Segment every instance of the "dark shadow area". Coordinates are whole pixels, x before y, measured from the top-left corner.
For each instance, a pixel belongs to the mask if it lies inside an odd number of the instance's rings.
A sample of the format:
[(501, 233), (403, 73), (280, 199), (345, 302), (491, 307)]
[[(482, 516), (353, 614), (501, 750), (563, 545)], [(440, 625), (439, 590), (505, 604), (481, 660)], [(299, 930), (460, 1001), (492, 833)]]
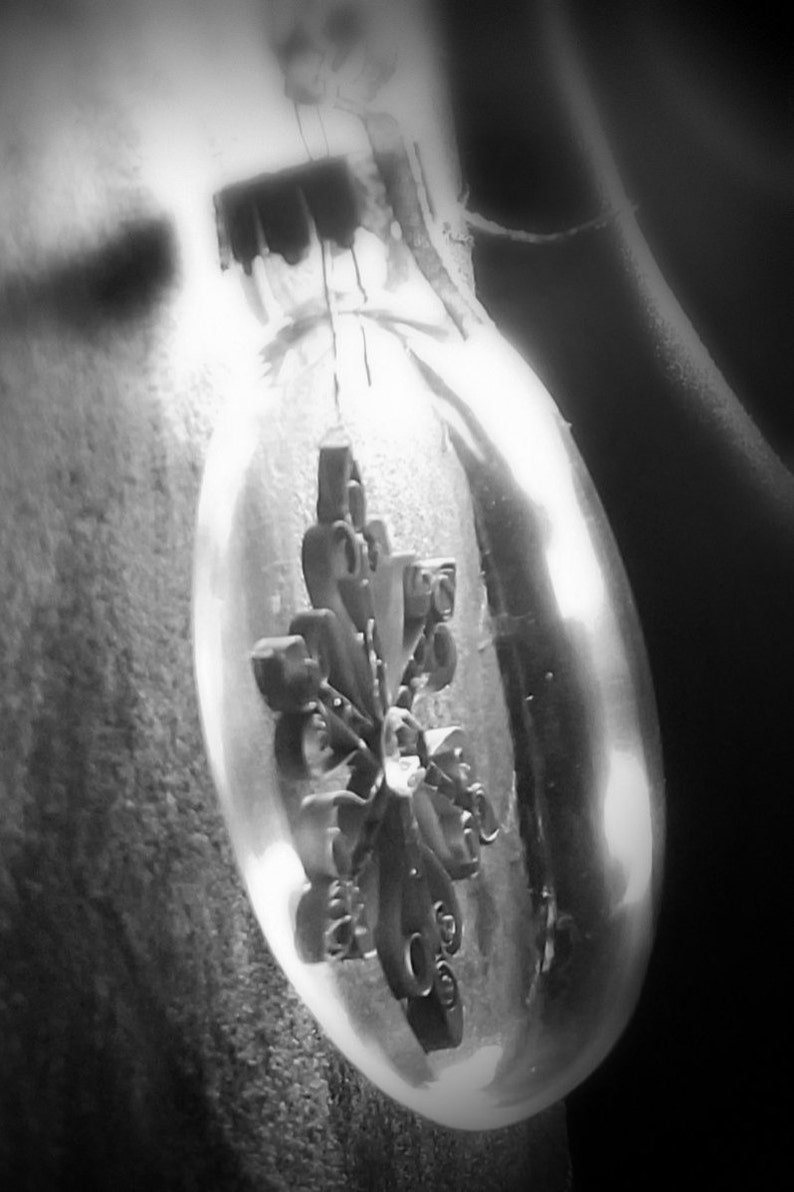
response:
[(8, 327), (36, 327), (43, 323), (53, 323), (79, 334), (107, 334), (109, 329), (132, 319), (146, 315), (173, 279), (178, 266), (174, 230), (166, 217), (154, 217), (129, 224), (104, 244), (54, 263), (48, 271), (37, 275), (7, 276), (0, 281), (0, 319)]
[[(681, 354), (679, 368), (648, 325), (616, 236), (606, 229), (534, 248), (478, 234), (474, 260), (480, 297), (499, 325), (535, 366), (569, 420), (613, 526), (637, 600), (656, 687), (668, 785), (668, 861), (657, 943), (638, 1012), (612, 1056), (566, 1103), (576, 1190), (771, 1187), (785, 1147), (790, 980), (784, 976), (789, 930), (782, 917), (792, 895), (787, 858), (791, 832), (794, 551), (791, 532), (739, 466), (729, 464), (706, 408), (712, 397)], [(742, 403), (784, 459), (794, 454), (790, 337), (793, 200), (790, 145), (785, 144), (787, 96), (778, 41), (760, 8), (737, 23), (722, 12), (682, 5), (577, 5), (576, 27), (610, 140), (645, 236), (670, 286)], [(510, 226), (549, 232), (597, 215), (598, 199), (567, 121), (541, 31), (540, 9), (504, 0), (485, 11), (448, 11), (462, 159), (472, 209)], [(717, 139), (716, 126), (737, 134)], [(681, 103), (684, 75), (692, 88)]]

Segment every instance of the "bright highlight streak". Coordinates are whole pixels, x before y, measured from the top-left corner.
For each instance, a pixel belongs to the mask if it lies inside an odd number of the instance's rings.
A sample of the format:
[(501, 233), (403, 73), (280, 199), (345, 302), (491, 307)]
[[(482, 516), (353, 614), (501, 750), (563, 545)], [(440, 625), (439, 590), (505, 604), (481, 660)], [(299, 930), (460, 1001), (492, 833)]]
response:
[[(599, 563), (582, 515), (582, 500), (574, 485), (574, 474), (559, 431), (559, 415), (544, 386), (517, 355), (506, 349), (503, 341), (494, 342), (494, 332), (482, 328), (460, 348), (423, 346), (419, 358), (429, 362), (432, 350), (432, 367), (450, 389), (461, 395), (509, 466), (517, 486), (539, 507), (555, 511), (548, 523), (548, 537), (544, 551), (549, 574), (561, 616), (592, 623), (597, 620), (606, 603), (606, 592)], [(526, 425), (531, 404), (535, 432), (531, 435), (517, 434), (515, 429)]]
[(451, 1091), (464, 1085), (468, 1090), (473, 1087), (485, 1088), (493, 1079), (499, 1062), (505, 1049), (500, 1045), (493, 1044), (481, 1047), (472, 1055), (466, 1059), (445, 1069), (438, 1077), (438, 1085), (446, 1087)]
[(652, 871), (652, 829), (648, 780), (644, 766), (634, 754), (616, 749), (610, 754), (603, 808), (603, 826), (609, 853), (625, 873), (627, 884), (621, 902), (622, 907), (634, 904), (648, 897)]

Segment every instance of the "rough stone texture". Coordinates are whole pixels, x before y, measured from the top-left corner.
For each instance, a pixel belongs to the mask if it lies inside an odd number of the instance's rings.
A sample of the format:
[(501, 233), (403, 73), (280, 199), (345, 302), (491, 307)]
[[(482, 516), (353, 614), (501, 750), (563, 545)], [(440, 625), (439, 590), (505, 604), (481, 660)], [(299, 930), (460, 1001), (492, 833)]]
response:
[[(0, 474), (2, 814), (0, 818), (0, 1185), (7, 1188), (342, 1189), (560, 1189), (568, 1170), (562, 1109), (510, 1130), (482, 1136), (444, 1131), (399, 1110), (371, 1088), (327, 1045), (275, 966), (244, 896), (210, 781), (198, 724), (189, 633), (194, 514), (206, 446), (219, 404), (240, 380), (212, 267), (210, 151), (189, 120), (179, 124), (201, 85), (196, 44), (212, 48), (218, 77), (205, 83), (237, 131), (269, 91), (268, 64), (245, 6), (181, 6), (153, 19), (135, 0), (110, 19), (91, 3), (61, 6), (58, 17), (9, 17), (0, 72), (5, 122), (0, 144)], [(267, 153), (281, 134), (265, 115), (234, 142), (241, 155)]]

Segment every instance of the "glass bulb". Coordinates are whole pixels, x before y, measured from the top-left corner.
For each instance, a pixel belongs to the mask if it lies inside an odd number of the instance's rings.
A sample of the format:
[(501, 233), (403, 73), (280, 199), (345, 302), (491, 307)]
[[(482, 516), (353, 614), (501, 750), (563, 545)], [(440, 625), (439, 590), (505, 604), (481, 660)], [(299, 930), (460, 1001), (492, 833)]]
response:
[[(618, 553), (591, 482), (555, 404), (520, 357), (489, 327), (462, 338), (406, 255), (385, 265), (376, 238), (358, 233), (358, 269), (341, 249), (327, 258), (328, 294), (279, 320), (266, 348), (267, 374), (260, 393), (230, 404), (211, 442), (200, 501), (194, 598), (196, 670), (207, 750), (243, 878), (269, 946), (299, 994), (341, 1052), (389, 1096), (439, 1123), (470, 1130), (506, 1126), (560, 1099), (598, 1064), (622, 1032), (638, 997), (651, 943), (663, 843), (662, 778), (654, 704), (638, 622)], [(254, 270), (258, 309), (290, 306), (293, 272), (274, 260)]]

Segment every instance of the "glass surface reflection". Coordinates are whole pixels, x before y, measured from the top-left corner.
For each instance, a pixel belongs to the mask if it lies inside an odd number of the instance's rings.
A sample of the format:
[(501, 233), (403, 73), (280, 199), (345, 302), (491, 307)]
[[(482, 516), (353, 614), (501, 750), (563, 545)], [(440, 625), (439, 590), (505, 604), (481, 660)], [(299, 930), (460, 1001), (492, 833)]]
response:
[[(230, 406), (210, 446), (200, 507), (195, 580), (196, 668), (206, 742), (218, 790), (250, 897), (274, 956), (331, 1039), (381, 1090), (446, 1126), (477, 1129), (507, 1125), (555, 1102), (591, 1071), (615, 1042), (635, 1006), (650, 950), (663, 847), (662, 779), (655, 711), (639, 627), (616, 548), (588, 476), (558, 411), (534, 375), (493, 330), (485, 328), (464, 339), (449, 323), (427, 287), (405, 277), (363, 301), (301, 312), (269, 340), (264, 391)], [(454, 610), (432, 615), (412, 585), (422, 560), (454, 562)], [(324, 520), (321, 455), (347, 443), (343, 490), (354, 495)], [(441, 932), (424, 923), (420, 893), (405, 893), (420, 871)], [(362, 903), (330, 926), (328, 905), (341, 907), (350, 890)], [(319, 610), (330, 610), (349, 633), (341, 647)], [(321, 920), (306, 911), (308, 893), (323, 886)], [(454, 639), (454, 665), (443, 668), (445, 635)], [(347, 667), (355, 630), (365, 652)], [(320, 564), (304, 544), (315, 526)], [(371, 835), (374, 869), (359, 863)], [(270, 300), (285, 274), (268, 282)], [(326, 579), (344, 572), (341, 589)]]

